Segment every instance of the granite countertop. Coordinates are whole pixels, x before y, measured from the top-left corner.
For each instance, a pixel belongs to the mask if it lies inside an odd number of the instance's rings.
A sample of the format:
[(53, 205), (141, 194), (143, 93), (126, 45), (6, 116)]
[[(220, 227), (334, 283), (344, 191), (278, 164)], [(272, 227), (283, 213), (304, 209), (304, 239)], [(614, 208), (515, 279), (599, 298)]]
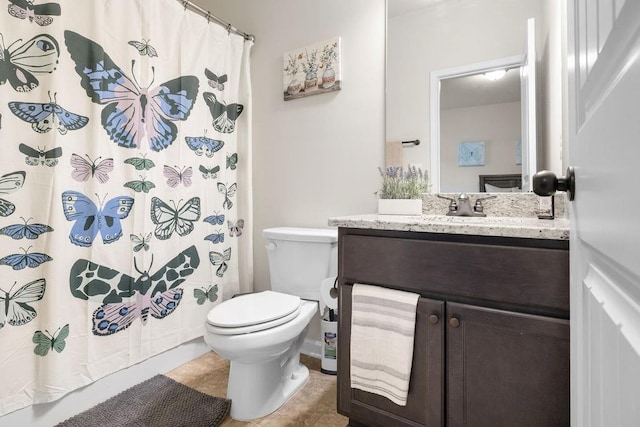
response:
[(558, 218), (551, 220), (545, 220), (529, 217), (500, 217), (496, 216), (482, 217), (457, 217), (441, 215), (430, 215), (426, 214), (413, 216), (403, 215), (388, 215), (366, 214), (329, 218), (328, 225), (340, 227), (403, 231), (492, 236), (561, 240), (569, 240), (569, 220), (565, 218)]

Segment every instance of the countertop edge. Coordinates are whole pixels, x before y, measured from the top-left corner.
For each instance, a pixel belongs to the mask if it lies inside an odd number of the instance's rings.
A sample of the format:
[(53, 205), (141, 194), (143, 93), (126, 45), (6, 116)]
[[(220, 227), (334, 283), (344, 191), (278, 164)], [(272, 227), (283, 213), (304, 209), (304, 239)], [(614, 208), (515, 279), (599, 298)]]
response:
[(329, 218), (328, 226), (384, 230), (420, 232), (431, 233), (454, 234), (525, 238), (555, 240), (569, 240), (570, 235), (568, 219), (543, 220), (535, 218), (491, 217), (481, 218), (455, 218), (438, 215), (388, 215), (367, 214)]

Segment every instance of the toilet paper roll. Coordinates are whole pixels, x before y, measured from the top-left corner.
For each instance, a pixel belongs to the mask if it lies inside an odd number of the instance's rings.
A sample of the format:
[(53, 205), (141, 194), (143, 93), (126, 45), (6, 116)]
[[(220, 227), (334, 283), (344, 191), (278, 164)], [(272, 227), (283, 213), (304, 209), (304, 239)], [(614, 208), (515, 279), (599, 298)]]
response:
[(336, 280), (336, 275), (325, 279), (321, 282), (320, 293), (321, 302), (330, 309), (337, 310), (338, 301), (337, 300), (337, 293), (335, 298), (331, 296), (331, 290), (333, 289), (335, 280)]

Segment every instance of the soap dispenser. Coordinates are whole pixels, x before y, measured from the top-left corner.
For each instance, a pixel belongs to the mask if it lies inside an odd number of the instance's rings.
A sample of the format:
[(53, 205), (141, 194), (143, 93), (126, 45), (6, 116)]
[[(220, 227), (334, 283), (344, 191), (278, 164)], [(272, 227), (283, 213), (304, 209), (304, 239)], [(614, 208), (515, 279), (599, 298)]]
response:
[(538, 196), (538, 200), (539, 204), (537, 212), (538, 219), (554, 219), (555, 215), (554, 196), (552, 195), (550, 196)]

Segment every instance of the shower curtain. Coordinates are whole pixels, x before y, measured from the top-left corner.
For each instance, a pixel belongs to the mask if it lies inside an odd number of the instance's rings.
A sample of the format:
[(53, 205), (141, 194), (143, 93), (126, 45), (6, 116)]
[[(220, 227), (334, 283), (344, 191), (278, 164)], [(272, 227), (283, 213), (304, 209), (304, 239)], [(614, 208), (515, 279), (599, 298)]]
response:
[(202, 335), (207, 312), (220, 301), (252, 287), (250, 112), (249, 52), (253, 43), (190, 11), (176, 0), (8, 0), (0, 11), (0, 349), (0, 368), (3, 373), (0, 394), (0, 416), (30, 404), (55, 400), (77, 388)]

